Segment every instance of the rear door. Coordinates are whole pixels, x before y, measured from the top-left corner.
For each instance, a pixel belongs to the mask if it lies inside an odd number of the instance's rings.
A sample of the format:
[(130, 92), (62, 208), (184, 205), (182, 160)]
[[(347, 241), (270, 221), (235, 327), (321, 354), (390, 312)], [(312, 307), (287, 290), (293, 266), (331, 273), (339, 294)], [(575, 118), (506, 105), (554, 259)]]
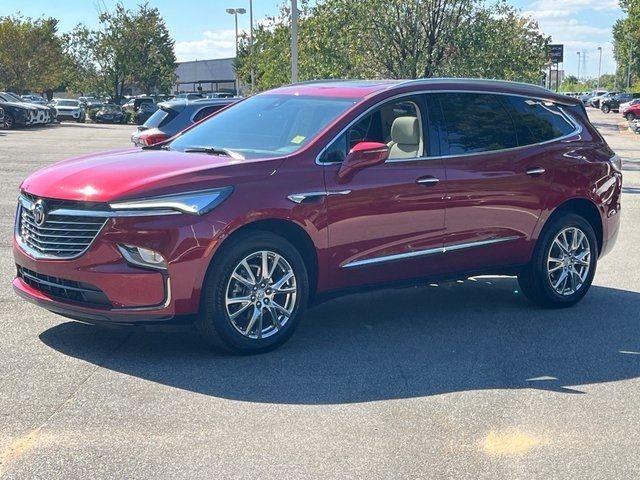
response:
[(482, 269), (488, 266), (513, 265), (528, 262), (532, 248), (531, 235), (551, 193), (551, 182), (555, 159), (554, 147), (550, 142), (575, 131), (575, 127), (556, 105), (539, 99), (498, 94), (465, 92), (433, 94), (433, 99), (440, 103), (442, 115), (440, 119), (441, 143), (447, 175), (447, 210), (445, 248), (448, 268), (457, 271)]

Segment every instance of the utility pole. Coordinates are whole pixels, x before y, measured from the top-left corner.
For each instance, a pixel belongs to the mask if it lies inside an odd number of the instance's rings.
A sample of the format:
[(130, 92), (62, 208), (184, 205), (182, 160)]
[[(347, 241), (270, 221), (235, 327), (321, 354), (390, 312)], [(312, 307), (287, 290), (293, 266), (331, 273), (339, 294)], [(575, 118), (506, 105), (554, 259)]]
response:
[(250, 44), (250, 63), (251, 61), (250, 70), (250, 74), (251, 88), (252, 94), (255, 87), (255, 73), (254, 68), (253, 45), (253, 0), (249, 0), (249, 6), (250, 28), (250, 36), (249, 40)]
[(291, 0), (291, 83), (296, 83), (298, 80), (298, 17), (297, 0)]
[(601, 77), (601, 73), (602, 53), (602, 47), (598, 47), (599, 55), (598, 77), (597, 83), (597, 87), (598, 91), (600, 88)]

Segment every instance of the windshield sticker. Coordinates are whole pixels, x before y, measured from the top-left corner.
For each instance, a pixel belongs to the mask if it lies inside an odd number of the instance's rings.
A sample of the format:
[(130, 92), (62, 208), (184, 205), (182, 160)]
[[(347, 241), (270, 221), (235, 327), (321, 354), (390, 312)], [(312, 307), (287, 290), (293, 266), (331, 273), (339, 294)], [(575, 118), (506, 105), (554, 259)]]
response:
[(305, 139), (307, 137), (300, 135), (296, 135), (291, 141), (291, 143), (298, 144), (302, 143)]

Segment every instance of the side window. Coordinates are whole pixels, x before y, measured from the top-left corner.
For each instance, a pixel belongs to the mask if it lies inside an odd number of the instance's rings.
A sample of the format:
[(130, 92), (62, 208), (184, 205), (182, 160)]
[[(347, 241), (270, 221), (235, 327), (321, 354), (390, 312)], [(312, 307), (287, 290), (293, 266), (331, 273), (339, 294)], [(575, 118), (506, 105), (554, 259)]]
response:
[(442, 118), (441, 133), (443, 142), (444, 154), (455, 155), (486, 152), (516, 147), (518, 146), (515, 128), (513, 121), (507, 110), (503, 105), (497, 95), (478, 93), (448, 93), (435, 95), (440, 99), (442, 110)]
[(221, 109), (222, 107), (218, 105), (214, 106), (212, 106), (206, 107), (198, 111), (195, 115), (193, 119), (194, 122), (197, 122), (201, 120), (207, 116)]
[(424, 132), (423, 124), (424, 118), (421, 110), (422, 102), (421, 97), (406, 97), (401, 99), (386, 103), (361, 119), (339, 137), (333, 141), (324, 154), (321, 160), (324, 163), (342, 162), (350, 150), (358, 143), (366, 141), (384, 143), (389, 147), (390, 152), (389, 159), (406, 159), (423, 157), (425, 151)]
[(575, 126), (559, 108), (551, 102), (546, 102), (541, 100), (529, 99), (524, 97), (506, 96), (504, 102), (514, 120), (516, 127), (519, 146), (524, 146), (549, 141), (570, 134), (575, 131)]

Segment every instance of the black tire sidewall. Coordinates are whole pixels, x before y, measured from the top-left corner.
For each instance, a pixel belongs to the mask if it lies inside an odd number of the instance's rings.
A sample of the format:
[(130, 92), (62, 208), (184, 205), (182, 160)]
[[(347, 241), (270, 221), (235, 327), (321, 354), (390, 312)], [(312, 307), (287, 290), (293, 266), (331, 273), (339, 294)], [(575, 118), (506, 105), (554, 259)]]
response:
[(603, 113), (607, 114), (610, 113), (611, 110), (609, 106), (605, 104), (606, 105), (603, 105), (601, 109)]
[[(199, 321), (200, 330), (209, 341), (212, 335), (217, 335), (222, 340), (223, 346), (234, 353), (245, 354), (261, 353), (272, 350), (287, 341), (294, 332), (307, 305), (309, 288), (307, 271), (303, 258), (293, 245), (280, 236), (267, 232), (256, 232), (237, 239), (227, 248), (222, 247), (210, 265), (203, 287)], [(228, 281), (233, 271), (243, 258), (258, 250), (270, 250), (280, 255), (290, 264), (294, 271), (298, 288), (295, 307), (292, 315), (283, 328), (275, 334), (263, 339), (249, 339), (237, 331), (228, 317), (224, 302)]]
[[(556, 218), (545, 230), (540, 238), (533, 261), (534, 277), (540, 291), (544, 296), (546, 301), (556, 307), (570, 306), (582, 299), (589, 289), (593, 280), (597, 266), (598, 248), (597, 240), (593, 228), (583, 217), (573, 214), (569, 214)], [(571, 227), (578, 227), (587, 237), (591, 253), (591, 260), (589, 273), (583, 285), (578, 291), (571, 295), (560, 295), (552, 287), (548, 277), (546, 264), (548, 253), (553, 241), (558, 233), (562, 230)]]
[[(15, 121), (14, 117), (11, 113), (5, 112), (5, 119), (2, 127), (9, 130), (15, 128)], [(8, 118), (10, 120), (10, 124), (8, 126), (7, 122)]]
[(633, 121), (635, 118), (635, 114), (633, 113), (630, 113), (626, 114), (626, 119), (629, 121)]

